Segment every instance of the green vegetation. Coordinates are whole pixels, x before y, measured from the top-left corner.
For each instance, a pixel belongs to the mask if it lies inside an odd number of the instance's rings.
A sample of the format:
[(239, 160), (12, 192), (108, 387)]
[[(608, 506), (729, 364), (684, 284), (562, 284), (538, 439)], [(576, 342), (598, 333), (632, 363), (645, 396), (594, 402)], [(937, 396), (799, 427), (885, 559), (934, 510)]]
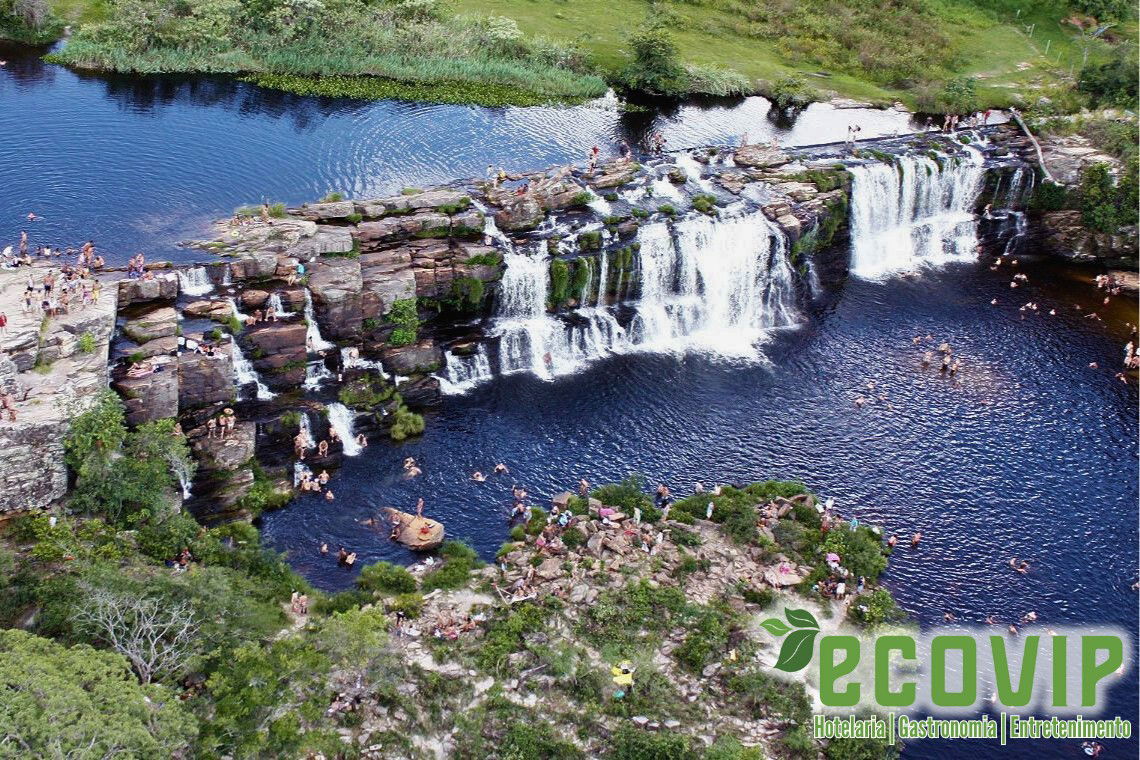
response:
[(513, 19), (493, 16), (455, 15), (435, 0), (408, 0), (373, 3), (351, 0), (296, 4), (283, 0), (241, 0), (187, 4), (169, 0), (109, 0), (105, 21), (82, 26), (54, 60), (81, 67), (145, 73), (189, 71), (251, 75), (259, 84), (300, 93), (358, 97), (396, 97), (494, 105), (583, 100), (604, 94), (605, 82), (589, 72), (577, 49), (545, 39), (524, 37)]
[(89, 410), (76, 414), (64, 443), (66, 463), (77, 473), (76, 484), (71, 496), (71, 507), (84, 513), (103, 516), (117, 524), (138, 524), (163, 513), (176, 483), (175, 470), (192, 477), (195, 466), (185, 439), (174, 434), (174, 419), (165, 419), (147, 423), (127, 432), (123, 403), (113, 391), (103, 390)]
[(94, 352), (97, 347), (97, 341), (94, 335), (89, 332), (84, 332), (79, 337), (77, 341), (77, 349), (82, 353), (89, 354)]
[(554, 308), (562, 306), (568, 299), (570, 295), (570, 272), (568, 263), (564, 259), (553, 258), (549, 266), (549, 281), (548, 306)]
[(485, 292), (485, 287), (483, 281), (470, 277), (457, 277), (452, 281), (450, 294), (447, 303), (457, 311), (466, 312), (473, 312), (482, 309)]
[(363, 589), (369, 591), (391, 594), (402, 594), (415, 592), (418, 585), (414, 577), (403, 567), (382, 561), (364, 567), (357, 579), (357, 585)]
[(712, 215), (716, 213), (716, 196), (709, 194), (697, 194), (691, 200), (692, 208), (702, 213), (708, 214)]
[(599, 229), (580, 233), (578, 237), (578, 246), (580, 251), (587, 252), (600, 250), (602, 246), (602, 235)]
[(399, 395), (396, 393), (397, 405), (392, 415), (393, 419), (389, 434), (392, 440), (401, 441), (411, 436), (421, 434), (425, 428), (425, 422), (423, 416), (413, 412), (399, 399)]
[(446, 541), (440, 549), (439, 552), (444, 561), (442, 566), (425, 574), (421, 584), (424, 591), (429, 591), (435, 589), (456, 589), (467, 585), (472, 570), (482, 567), (483, 563), (478, 558), (474, 550), (465, 544), (457, 541)]
[(408, 299), (403, 299), (395, 301), (386, 317), (387, 321), (396, 326), (388, 340), (389, 345), (399, 347), (415, 343), (418, 338), (419, 319), (415, 297)]
[(338, 394), (338, 400), (347, 407), (364, 412), (375, 412), (393, 397), (395, 390), (385, 379), (377, 374), (370, 373), (354, 378), (342, 386)]
[(1107, 164), (1096, 164), (1085, 169), (1081, 177), (1080, 189), (1082, 220), (1085, 226), (1098, 232), (1113, 233), (1122, 225), (1136, 224), (1138, 211), (1137, 172), (1134, 160), (1118, 185), (1112, 179)]
[(468, 257), (464, 263), (469, 266), (499, 266), (502, 262), (502, 254), (496, 251), (491, 252)]

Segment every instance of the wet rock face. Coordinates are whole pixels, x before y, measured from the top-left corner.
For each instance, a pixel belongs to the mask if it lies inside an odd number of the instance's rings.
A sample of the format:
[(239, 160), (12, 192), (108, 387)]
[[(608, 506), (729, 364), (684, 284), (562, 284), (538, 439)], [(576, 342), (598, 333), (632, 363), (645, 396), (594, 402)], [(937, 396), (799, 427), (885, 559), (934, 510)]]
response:
[(1039, 221), (1041, 242), (1050, 250), (1062, 257), (1076, 261), (1107, 261), (1111, 263), (1135, 263), (1137, 256), (1138, 236), (1136, 226), (1121, 228), (1116, 234), (1096, 232), (1084, 226), (1080, 210), (1064, 210), (1043, 214)]
[(765, 168), (783, 165), (789, 162), (790, 158), (781, 148), (775, 146), (761, 145), (746, 145), (735, 150), (734, 157), (735, 163), (740, 166), (755, 168)]
[(315, 315), (323, 336), (328, 340), (358, 341), (361, 333), (363, 280), (360, 260), (352, 258), (322, 258), (316, 263), (309, 285), (313, 298)]
[(140, 345), (155, 339), (174, 336), (177, 331), (178, 316), (173, 307), (162, 307), (128, 320), (121, 329), (125, 336)]

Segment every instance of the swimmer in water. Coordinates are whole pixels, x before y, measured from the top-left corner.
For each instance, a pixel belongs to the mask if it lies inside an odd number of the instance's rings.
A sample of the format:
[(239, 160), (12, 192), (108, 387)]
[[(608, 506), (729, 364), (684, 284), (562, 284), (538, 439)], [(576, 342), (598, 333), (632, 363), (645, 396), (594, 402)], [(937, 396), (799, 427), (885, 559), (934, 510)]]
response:
[(503, 463), (497, 463), (494, 468), (494, 474), (508, 474), (509, 470), (507, 466)]
[(927, 368), (931, 363), (933, 359), (933, 352), (929, 351), (925, 351), (923, 355), (922, 360), (922, 365)]
[(918, 546), (922, 538), (922, 534), (921, 531), (916, 531), (912, 536), (911, 543), (912, 549)]
[(416, 508), (416, 513), (417, 517), (422, 518), (425, 505), (424, 499), (421, 497), (417, 499)]
[(1029, 571), (1029, 563), (1023, 560), (1017, 567), (1017, 572), (1021, 574), (1027, 574)]
[(476, 482), (483, 482), (486, 480), (486, 476), (480, 471), (475, 471), (472, 476), (472, 480)]

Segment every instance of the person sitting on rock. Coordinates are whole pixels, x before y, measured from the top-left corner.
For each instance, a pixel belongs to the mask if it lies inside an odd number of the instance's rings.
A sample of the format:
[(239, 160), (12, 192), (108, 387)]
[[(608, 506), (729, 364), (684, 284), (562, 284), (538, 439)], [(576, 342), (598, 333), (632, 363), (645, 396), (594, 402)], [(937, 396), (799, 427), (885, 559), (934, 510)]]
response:
[(329, 444), (327, 440), (322, 440), (318, 445), (318, 456), (322, 457), (326, 457), (328, 453)]
[(303, 432), (299, 432), (294, 438), (295, 455), (299, 459), (303, 461), (305, 457), (306, 447), (307, 441)]

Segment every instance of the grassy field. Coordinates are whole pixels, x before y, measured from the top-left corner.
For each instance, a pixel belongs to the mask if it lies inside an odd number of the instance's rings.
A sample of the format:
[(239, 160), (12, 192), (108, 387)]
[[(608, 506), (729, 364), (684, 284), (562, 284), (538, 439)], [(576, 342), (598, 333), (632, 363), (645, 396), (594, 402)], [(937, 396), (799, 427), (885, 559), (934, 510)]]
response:
[[(615, 83), (631, 59), (629, 37), (652, 13), (674, 39), (682, 64), (709, 72), (732, 72), (736, 85), (727, 89), (708, 84), (717, 77), (695, 73), (677, 91), (770, 93), (786, 86), (815, 99), (835, 95), (878, 103), (901, 101), (912, 108), (932, 110), (954, 101), (942, 96), (943, 84), (968, 76), (972, 80), (978, 106), (1033, 106), (1046, 96), (1058, 111), (1080, 108), (1071, 88), (1085, 60), (1096, 63), (1109, 57), (1112, 45), (1084, 34), (1070, 19), (1070, 0), (644, 0), (328, 0), (304, 8), (296, 19), (287, 0), (181, 3), (177, 0), (48, 0), (55, 16), (77, 32), (57, 61), (71, 65), (142, 73), (193, 71), (255, 75), (266, 82), (293, 83), (295, 91), (375, 95), (403, 88), (409, 93), (442, 92), (448, 101), (524, 105), (551, 99), (571, 102), (595, 96), (606, 86), (593, 72)], [(1135, 44), (1138, 28), (1134, 19), (1113, 28), (1112, 35)]]
[[(1066, 84), (1071, 67), (1076, 74), (1081, 67), (1084, 46), (1077, 28), (1061, 23), (1066, 14), (1064, 3), (1046, 0), (1017, 3), (1010, 0), (918, 0), (922, 13), (911, 33), (944, 35), (951, 62), (944, 73), (976, 76), (979, 95), (986, 104), (1005, 105), (1017, 102), (1016, 92), (1026, 95)], [(754, 80), (773, 81), (788, 75), (801, 75), (814, 88), (852, 98), (880, 101), (901, 100), (914, 107), (919, 89), (876, 80), (864, 71), (835, 69), (811, 55), (810, 44), (790, 52), (784, 39), (766, 37), (748, 15), (775, 18), (784, 13), (793, 14), (823, 50), (840, 21), (842, 8), (859, 4), (846, 0), (825, 4), (793, 3), (782, 0), (754, 0), (746, 5), (735, 0), (691, 0), (656, 3), (671, 20), (670, 28), (685, 63), (730, 68)], [(626, 35), (644, 18), (648, 7), (644, 0), (457, 0), (457, 11), (515, 18), (523, 32), (579, 44), (601, 70), (614, 73), (628, 61)], [(902, 31), (884, 24), (876, 32), (883, 48), (900, 48), (912, 43)], [(1105, 56), (1107, 45), (1094, 40), (1089, 44), (1091, 61)], [(1135, 22), (1124, 26), (1124, 34), (1135, 40)]]

